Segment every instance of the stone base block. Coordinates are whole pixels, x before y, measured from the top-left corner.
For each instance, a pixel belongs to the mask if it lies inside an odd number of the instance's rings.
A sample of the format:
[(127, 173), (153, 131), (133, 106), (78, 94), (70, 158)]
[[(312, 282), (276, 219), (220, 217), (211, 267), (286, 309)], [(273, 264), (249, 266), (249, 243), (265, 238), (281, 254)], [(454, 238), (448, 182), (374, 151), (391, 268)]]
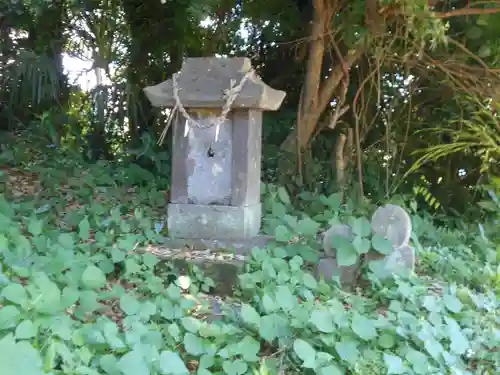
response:
[(322, 258), (316, 266), (315, 271), (315, 275), (318, 280), (324, 278), (325, 282), (329, 283), (333, 283), (333, 277), (338, 277), (342, 288), (348, 290), (355, 286), (359, 275), (360, 263), (359, 259), (353, 266), (339, 266), (335, 258)]
[(248, 240), (233, 241), (216, 239), (207, 240), (201, 239), (174, 239), (165, 237), (162, 245), (149, 245), (148, 247), (137, 249), (138, 252), (149, 252), (174, 265), (183, 273), (190, 264), (194, 264), (201, 268), (205, 275), (213, 279), (216, 285), (214, 293), (224, 296), (231, 295), (234, 286), (238, 285), (238, 275), (241, 274), (245, 260), (249, 255), (253, 248), (265, 248), (273, 238), (269, 236), (260, 235)]
[[(209, 239), (197, 238), (180, 238), (164, 237), (163, 242), (163, 247), (170, 249), (183, 249), (188, 248), (190, 251), (195, 253), (199, 250), (208, 250), (213, 253), (222, 254), (234, 254), (237, 256), (247, 256), (253, 248), (266, 248), (270, 241), (274, 240), (274, 237), (265, 235), (259, 235), (248, 239), (238, 240), (233, 240), (213, 238)], [(238, 257), (240, 259), (244, 258)]]
[(260, 230), (261, 222), (261, 204), (241, 207), (230, 206), (183, 204), (169, 203), (167, 210), (167, 224), (169, 237), (174, 238), (222, 238), (230, 240), (244, 240), (257, 236)]

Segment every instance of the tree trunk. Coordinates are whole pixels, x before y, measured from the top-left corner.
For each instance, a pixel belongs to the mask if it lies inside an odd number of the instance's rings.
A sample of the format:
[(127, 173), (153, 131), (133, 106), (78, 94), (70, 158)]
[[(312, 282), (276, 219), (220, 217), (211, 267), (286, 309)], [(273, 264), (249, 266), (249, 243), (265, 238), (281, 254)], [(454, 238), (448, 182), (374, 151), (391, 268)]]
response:
[(337, 142), (335, 146), (335, 170), (337, 187), (342, 194), (343, 199), (347, 184), (346, 172), (349, 162), (353, 154), (353, 131), (350, 127), (347, 131), (347, 135), (342, 133), (338, 136)]
[(339, 62), (332, 70), (330, 74), (326, 79), (322, 80), (323, 65), (326, 45), (330, 40), (332, 33), (332, 22), (336, 11), (329, 0), (314, 0), (314, 14), (311, 26), (310, 41), (305, 80), (302, 89), (302, 93), (297, 112), (296, 126), (283, 143), (281, 148), (285, 151), (294, 153), (307, 147), (315, 131), (319, 120), (331, 101), (335, 91), (348, 71), (364, 53), (364, 47), (351, 51), (343, 58), (343, 63)]
[[(297, 166), (296, 170), (301, 177), (302, 166), (301, 157), (303, 151), (310, 143), (316, 132), (320, 118), (329, 106), (336, 91), (340, 93), (339, 86), (345, 78), (344, 84), (347, 86), (349, 82), (349, 70), (362, 56), (366, 51), (368, 46), (362, 42), (356, 48), (347, 52), (345, 56), (341, 56), (341, 53), (335, 43), (332, 25), (334, 17), (341, 9), (335, 9), (336, 3), (328, 0), (314, 0), (314, 13), (312, 25), (306, 74), (299, 102), (295, 129), (291, 132), (280, 147), (284, 151), (286, 162), (282, 171), (283, 175), (292, 172), (290, 168), (290, 154), (296, 155)], [(385, 29), (385, 23), (384, 16), (378, 13), (379, 7), (378, 0), (367, 0), (365, 6), (365, 23), (372, 35), (376, 37)], [(326, 79), (322, 79), (324, 71), (329, 71), (323, 68), (326, 45), (334, 46), (332, 55), (337, 56), (337, 65), (331, 67), (331, 72)], [(356, 153), (361, 154), (361, 147), (357, 141), (356, 148)], [(360, 162), (357, 168), (361, 168)], [(344, 169), (339, 172), (343, 173)]]
[[(333, 70), (331, 74), (325, 81), (317, 94), (318, 99), (316, 107), (307, 109), (299, 103), (299, 107), (306, 112), (301, 117), (297, 116), (296, 126), (292, 132), (286, 138), (281, 147), (284, 151), (296, 153), (294, 147), (297, 143), (298, 136), (296, 128), (300, 128), (300, 134), (299, 145), (301, 149), (305, 148), (309, 144), (317, 126), (321, 116), (328, 107), (332, 99), (335, 90), (341, 82), (344, 75), (344, 68), (339, 64)], [(346, 58), (345, 65), (350, 68), (363, 54), (364, 50), (360, 49), (355, 51)], [(307, 122), (302, 119), (307, 118)]]

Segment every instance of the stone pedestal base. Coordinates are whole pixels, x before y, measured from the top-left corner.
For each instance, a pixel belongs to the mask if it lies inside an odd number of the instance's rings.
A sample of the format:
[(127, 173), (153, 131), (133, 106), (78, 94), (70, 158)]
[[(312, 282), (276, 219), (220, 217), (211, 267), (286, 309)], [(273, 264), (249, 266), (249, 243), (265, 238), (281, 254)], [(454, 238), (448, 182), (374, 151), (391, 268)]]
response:
[(241, 240), (215, 239), (187, 238), (180, 238), (164, 237), (162, 246), (170, 251), (178, 251), (173, 249), (183, 249), (184, 252), (196, 254), (197, 251), (201, 251), (208, 250), (216, 254), (235, 254), (237, 260), (244, 260), (245, 256), (249, 255), (253, 248), (266, 248), (270, 241), (274, 240), (273, 236), (259, 235), (249, 239)]
[(211, 239), (222, 238), (228, 240), (242, 240), (251, 239), (259, 234), (261, 222), (261, 204), (240, 207), (216, 205), (205, 205), (183, 204), (169, 203), (167, 210), (167, 215), (168, 235), (172, 238), (192, 239), (199, 238)]
[(273, 240), (272, 236), (259, 235), (247, 240), (207, 239), (176, 239), (165, 237), (162, 245), (149, 245), (148, 247), (137, 249), (138, 252), (149, 252), (168, 262), (172, 263), (183, 273), (189, 264), (194, 264), (201, 268), (206, 276), (210, 277), (215, 283), (215, 288), (214, 293), (218, 295), (231, 295), (234, 286), (238, 284), (238, 275), (241, 274), (244, 263), (253, 248), (265, 248), (269, 242)]

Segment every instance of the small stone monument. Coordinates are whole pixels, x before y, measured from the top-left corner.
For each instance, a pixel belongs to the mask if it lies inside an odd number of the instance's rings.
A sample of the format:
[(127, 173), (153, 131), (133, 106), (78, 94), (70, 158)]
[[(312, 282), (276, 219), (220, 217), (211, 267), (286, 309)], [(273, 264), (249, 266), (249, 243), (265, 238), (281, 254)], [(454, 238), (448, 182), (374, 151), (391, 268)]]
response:
[(381, 279), (386, 279), (404, 270), (414, 270), (415, 262), (415, 257), (414, 250), (409, 244), (412, 231), (412, 225), (410, 217), (406, 211), (399, 206), (391, 204), (386, 204), (376, 210), (372, 217), (371, 224), (373, 232), (391, 241), (393, 245), (393, 250), (390, 254), (383, 256), (372, 251), (367, 254), (365, 260), (368, 264), (371, 270)]
[(336, 236), (343, 237), (350, 241), (354, 240), (354, 235), (351, 227), (346, 224), (333, 224), (323, 236), (322, 244), (326, 257), (321, 259), (317, 265), (316, 270), (317, 279), (323, 277), (326, 281), (330, 281), (334, 277), (338, 277), (339, 281), (342, 286), (350, 286), (354, 284), (359, 274), (359, 270), (361, 263), (359, 259), (352, 266), (341, 266), (337, 264), (336, 250), (332, 246), (332, 239)]
[(365, 263), (369, 268), (381, 280), (387, 279), (404, 270), (414, 271), (415, 257), (414, 250), (409, 244), (412, 230), (411, 219), (404, 209), (396, 205), (388, 204), (377, 209), (372, 217), (371, 224), (373, 233), (384, 237), (392, 242), (394, 248), (390, 254), (384, 255), (371, 250), (364, 256), (364, 264), (359, 259), (351, 266), (341, 266), (337, 264), (336, 251), (331, 245), (331, 241), (334, 236), (340, 236), (352, 241), (353, 235), (351, 227), (345, 224), (334, 224), (325, 233), (323, 239), (323, 248), (326, 256), (319, 261), (315, 271), (317, 279), (322, 277), (327, 281), (332, 280), (332, 277), (338, 277), (342, 286), (349, 288), (355, 284), (361, 268)]
[(183, 64), (181, 70), (170, 79), (159, 84), (144, 88), (146, 96), (154, 107), (173, 108), (177, 113), (173, 121), (173, 150), (171, 195), (167, 210), (167, 225), (169, 237), (179, 242), (208, 244), (219, 240), (226, 243), (251, 240), (259, 234), (261, 223), (260, 186), (261, 182), (261, 132), (263, 111), (274, 111), (280, 108), (286, 92), (276, 90), (263, 83), (252, 68), (250, 59), (244, 58), (188, 58)]

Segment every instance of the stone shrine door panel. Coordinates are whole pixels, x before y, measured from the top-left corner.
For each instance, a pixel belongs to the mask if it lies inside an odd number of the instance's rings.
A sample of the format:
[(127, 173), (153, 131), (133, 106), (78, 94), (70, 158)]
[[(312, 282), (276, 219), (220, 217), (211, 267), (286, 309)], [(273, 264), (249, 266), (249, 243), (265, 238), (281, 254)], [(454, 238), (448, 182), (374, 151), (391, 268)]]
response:
[(232, 169), (233, 163), (232, 156), (232, 122), (228, 119), (218, 127), (209, 125), (209, 120), (206, 118), (197, 118), (193, 116), (200, 125), (207, 125), (206, 128), (194, 126), (183, 121), (184, 128), (183, 130), (184, 134), (187, 138), (187, 148), (186, 169), (192, 172), (187, 175), (187, 187), (188, 203), (192, 204), (207, 205), (229, 205), (231, 201), (232, 191)]

